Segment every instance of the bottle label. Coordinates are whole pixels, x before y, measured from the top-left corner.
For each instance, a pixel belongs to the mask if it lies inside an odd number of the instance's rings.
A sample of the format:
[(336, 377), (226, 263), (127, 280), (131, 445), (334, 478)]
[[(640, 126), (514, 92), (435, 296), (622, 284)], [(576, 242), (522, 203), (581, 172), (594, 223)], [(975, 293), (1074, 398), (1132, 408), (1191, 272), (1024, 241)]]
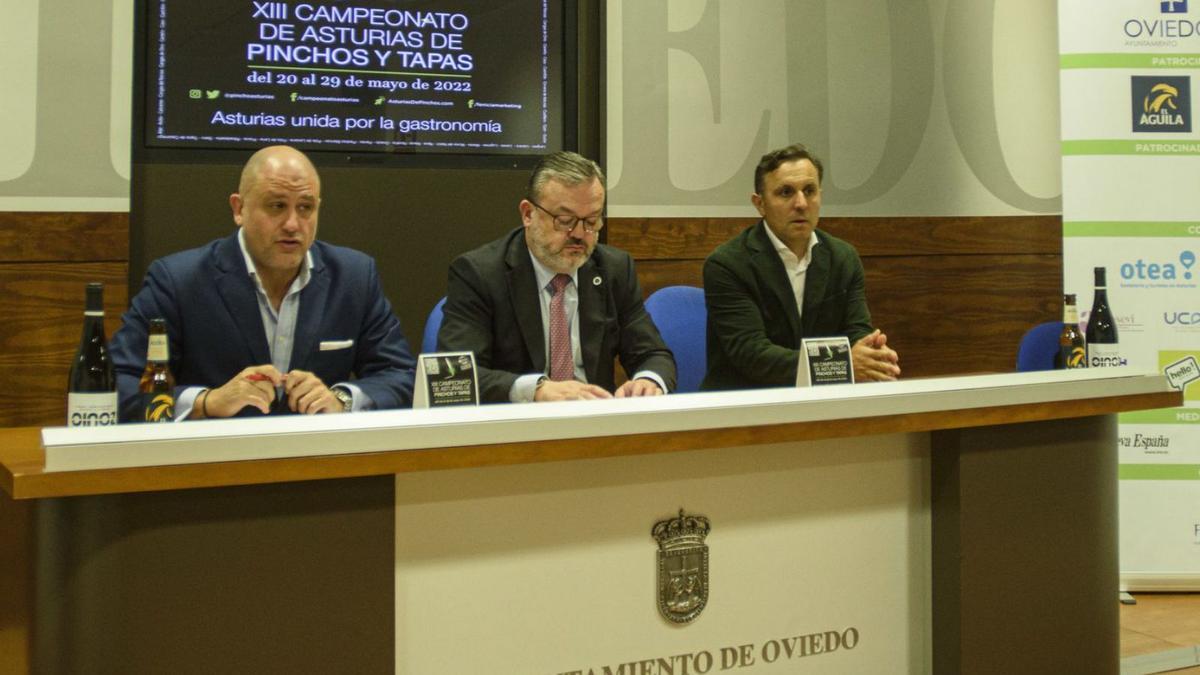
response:
[(149, 422), (170, 422), (174, 420), (174, 398), (172, 394), (167, 392), (143, 393), (144, 405), (144, 421)]
[(68, 393), (67, 420), (67, 427), (76, 427), (108, 426), (117, 424), (118, 418), (117, 412), (118, 400), (116, 392), (96, 393), (73, 393)]
[(1077, 324), (1079, 323), (1077, 306), (1073, 305), (1064, 305), (1063, 323), (1068, 324)]
[(1089, 343), (1087, 346), (1088, 360), (1088, 367), (1094, 368), (1126, 365), (1126, 361), (1121, 357), (1120, 353), (1119, 344), (1113, 343)]
[(1086, 349), (1080, 345), (1071, 345), (1073, 346), (1060, 347), (1060, 359), (1061, 367), (1067, 369), (1086, 368), (1088, 364)]
[(150, 335), (148, 343), (147, 360), (154, 362), (167, 362), (169, 359), (168, 342), (166, 335)]

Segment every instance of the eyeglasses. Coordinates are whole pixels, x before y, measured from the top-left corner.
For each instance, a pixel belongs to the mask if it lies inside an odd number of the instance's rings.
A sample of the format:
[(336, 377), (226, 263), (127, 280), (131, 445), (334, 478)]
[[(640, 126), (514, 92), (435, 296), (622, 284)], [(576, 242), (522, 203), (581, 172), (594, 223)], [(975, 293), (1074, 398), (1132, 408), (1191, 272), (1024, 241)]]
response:
[(601, 215), (596, 215), (584, 218), (578, 217), (568, 214), (555, 214), (533, 201), (529, 200), (531, 204), (548, 215), (553, 219), (554, 226), (557, 231), (565, 233), (569, 233), (574, 230), (576, 226), (581, 224), (586, 233), (593, 234), (599, 232), (604, 226)]

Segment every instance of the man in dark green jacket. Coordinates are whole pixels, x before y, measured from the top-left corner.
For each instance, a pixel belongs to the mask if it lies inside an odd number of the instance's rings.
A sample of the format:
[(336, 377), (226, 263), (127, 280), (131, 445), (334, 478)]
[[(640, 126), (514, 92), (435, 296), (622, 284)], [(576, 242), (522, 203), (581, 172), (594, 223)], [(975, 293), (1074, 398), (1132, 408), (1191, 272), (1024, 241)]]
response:
[(886, 335), (872, 327), (865, 297), (864, 269), (852, 245), (817, 229), (820, 215), (822, 164), (803, 145), (796, 144), (764, 155), (755, 171), (755, 192), (750, 198), (763, 219), (716, 249), (706, 260), (703, 273), (708, 316), (707, 331), (708, 371), (701, 388), (712, 390), (795, 385), (802, 338), (845, 336), (851, 341), (855, 381), (896, 379), (900, 372), (897, 353), (887, 345)]

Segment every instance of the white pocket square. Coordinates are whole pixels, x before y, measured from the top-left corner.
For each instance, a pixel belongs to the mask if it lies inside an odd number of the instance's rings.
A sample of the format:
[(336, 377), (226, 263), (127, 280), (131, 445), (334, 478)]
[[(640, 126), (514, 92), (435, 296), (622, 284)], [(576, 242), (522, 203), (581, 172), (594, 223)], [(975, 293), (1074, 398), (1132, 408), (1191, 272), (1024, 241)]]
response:
[(319, 351), (328, 351), (341, 350), (349, 348), (354, 344), (354, 339), (348, 339), (344, 340), (323, 341), (319, 343)]

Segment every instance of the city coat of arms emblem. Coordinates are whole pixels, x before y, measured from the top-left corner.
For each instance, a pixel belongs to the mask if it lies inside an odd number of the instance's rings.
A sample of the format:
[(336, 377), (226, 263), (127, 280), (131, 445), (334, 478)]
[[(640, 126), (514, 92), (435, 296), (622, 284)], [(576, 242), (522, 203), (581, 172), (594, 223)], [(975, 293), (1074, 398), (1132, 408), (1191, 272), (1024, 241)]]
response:
[(658, 565), (657, 580), (659, 613), (667, 620), (674, 623), (685, 624), (695, 620), (707, 605), (709, 590), (708, 548), (704, 541), (711, 529), (709, 519), (700, 515), (686, 515), (681, 508), (678, 517), (657, 522), (652, 529), (652, 535), (659, 545), (657, 556)]

